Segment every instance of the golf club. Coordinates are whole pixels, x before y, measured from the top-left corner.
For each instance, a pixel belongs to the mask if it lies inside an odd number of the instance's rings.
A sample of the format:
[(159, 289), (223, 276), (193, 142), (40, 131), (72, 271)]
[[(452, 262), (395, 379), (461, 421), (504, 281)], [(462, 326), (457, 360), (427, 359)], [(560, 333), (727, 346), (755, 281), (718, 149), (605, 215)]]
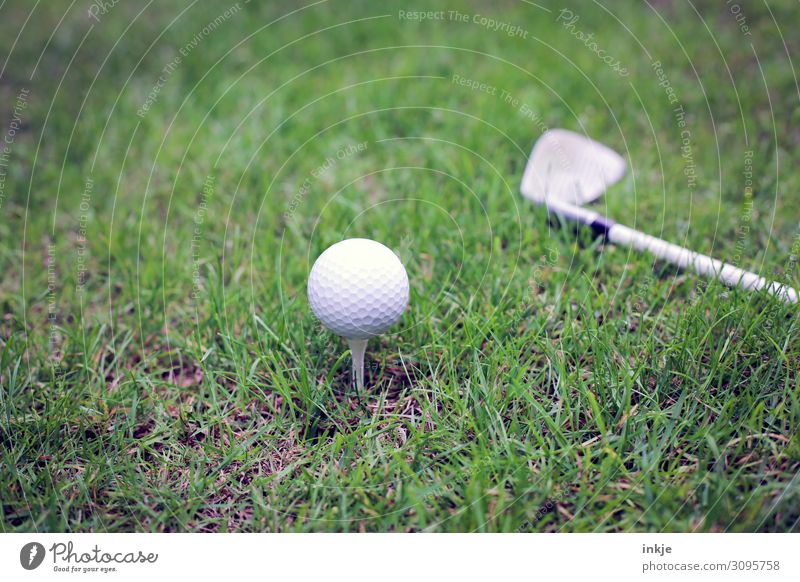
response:
[(607, 188), (620, 180), (625, 174), (626, 163), (619, 154), (606, 146), (582, 135), (563, 129), (553, 129), (545, 132), (535, 144), (525, 169), (520, 188), (523, 196), (547, 207), (551, 211), (563, 217), (589, 226), (597, 233), (618, 245), (630, 246), (641, 252), (646, 251), (683, 269), (690, 268), (700, 275), (718, 279), (730, 287), (736, 286), (755, 291), (764, 289), (787, 303), (798, 303), (798, 294), (795, 289), (775, 282), (771, 282), (756, 274), (617, 223), (592, 210), (581, 207), (599, 198)]

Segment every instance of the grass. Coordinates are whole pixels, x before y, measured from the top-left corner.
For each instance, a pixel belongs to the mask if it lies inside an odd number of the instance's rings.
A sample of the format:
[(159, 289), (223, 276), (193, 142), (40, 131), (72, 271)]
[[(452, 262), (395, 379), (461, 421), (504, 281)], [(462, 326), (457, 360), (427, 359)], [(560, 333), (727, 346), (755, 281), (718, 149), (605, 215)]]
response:
[[(795, 531), (799, 529), (800, 344), (796, 308), (699, 280), (646, 256), (602, 244), (583, 229), (557, 225), (517, 194), (528, 149), (546, 126), (578, 129), (626, 153), (632, 171), (597, 206), (619, 221), (800, 287), (798, 88), (788, 56), (799, 48), (790, 30), (792, 3), (747, 4), (748, 36), (722, 3), (575, 3), (574, 31), (558, 20), (560, 7), (524, 3), (436, 5), (469, 17), (419, 22), (398, 17), (405, 4), (322, 2), (303, 9), (292, 3), (244, 3), (223, 19), (225, 7), (178, 3), (119, 3), (94, 22), (77, 4), (10, 1), (0, 7), (0, 100), (6, 133), (23, 89), (27, 90), (0, 197), (0, 482), (2, 531)], [(393, 332), (369, 342), (366, 394), (347, 388), (349, 358), (344, 342), (320, 329), (305, 300), (305, 281), (313, 259), (331, 243), (355, 235), (381, 240), (403, 257), (412, 285), (410, 308)], [(593, 33), (599, 47), (627, 67), (627, 77), (606, 66), (575, 32)], [(475, 13), (520, 27), (526, 34), (509, 35), (472, 21)], [(482, 91), (457, 84), (453, 75), (487, 84)], [(652, 62), (659, 60), (668, 81), (661, 83)]]

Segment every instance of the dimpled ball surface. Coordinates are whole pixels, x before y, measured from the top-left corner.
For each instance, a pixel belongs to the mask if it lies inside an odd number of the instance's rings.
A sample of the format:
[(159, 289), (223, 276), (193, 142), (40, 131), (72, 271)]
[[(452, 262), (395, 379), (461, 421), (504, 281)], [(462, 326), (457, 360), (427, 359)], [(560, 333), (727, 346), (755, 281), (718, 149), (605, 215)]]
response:
[(349, 339), (366, 339), (381, 334), (398, 321), (408, 305), (409, 283), (405, 269), (397, 256), (387, 247), (373, 240), (356, 238), (342, 241), (331, 246), (320, 255), (312, 267), (308, 284), (308, 295), (312, 310), (324, 326), (336, 334)]

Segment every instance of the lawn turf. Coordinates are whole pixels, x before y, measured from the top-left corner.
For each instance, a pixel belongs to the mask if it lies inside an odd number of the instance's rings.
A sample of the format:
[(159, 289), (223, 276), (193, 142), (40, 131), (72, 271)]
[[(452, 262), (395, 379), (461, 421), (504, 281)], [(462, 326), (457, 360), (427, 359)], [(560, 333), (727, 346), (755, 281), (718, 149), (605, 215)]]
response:
[[(631, 171), (595, 206), (617, 220), (799, 287), (800, 112), (792, 2), (746, 5), (746, 32), (723, 2), (632, 2), (559, 4), (437, 2), (442, 19), (414, 20), (406, 3), (337, 2), (120, 3), (93, 18), (82, 4), (8, 1), (0, 6), (0, 111), (4, 138), (18, 117), (0, 192), (0, 461), (1, 531), (797, 531), (800, 518), (800, 353), (797, 308), (700, 280), (648, 256), (610, 246), (521, 199), (517, 188), (530, 147), (547, 126), (585, 132), (624, 153)], [(346, 343), (321, 329), (305, 299), (306, 276), (315, 257), (338, 239), (371, 237), (392, 247), (404, 260), (412, 286), (410, 308), (392, 332), (369, 342), (365, 393), (349, 390)]]

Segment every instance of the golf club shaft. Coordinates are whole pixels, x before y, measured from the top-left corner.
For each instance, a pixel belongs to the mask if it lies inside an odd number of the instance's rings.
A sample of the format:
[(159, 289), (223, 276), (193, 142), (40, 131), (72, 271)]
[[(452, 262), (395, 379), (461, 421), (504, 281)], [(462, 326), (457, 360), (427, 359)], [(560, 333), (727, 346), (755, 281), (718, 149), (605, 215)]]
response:
[(793, 304), (798, 302), (798, 294), (795, 289), (775, 282), (771, 282), (758, 275), (680, 246), (646, 234), (620, 224), (612, 224), (605, 234), (611, 242), (620, 246), (630, 246), (639, 251), (646, 251), (681, 268), (690, 268), (700, 275), (718, 279), (730, 287), (738, 286), (747, 290), (764, 290), (788, 303)]

